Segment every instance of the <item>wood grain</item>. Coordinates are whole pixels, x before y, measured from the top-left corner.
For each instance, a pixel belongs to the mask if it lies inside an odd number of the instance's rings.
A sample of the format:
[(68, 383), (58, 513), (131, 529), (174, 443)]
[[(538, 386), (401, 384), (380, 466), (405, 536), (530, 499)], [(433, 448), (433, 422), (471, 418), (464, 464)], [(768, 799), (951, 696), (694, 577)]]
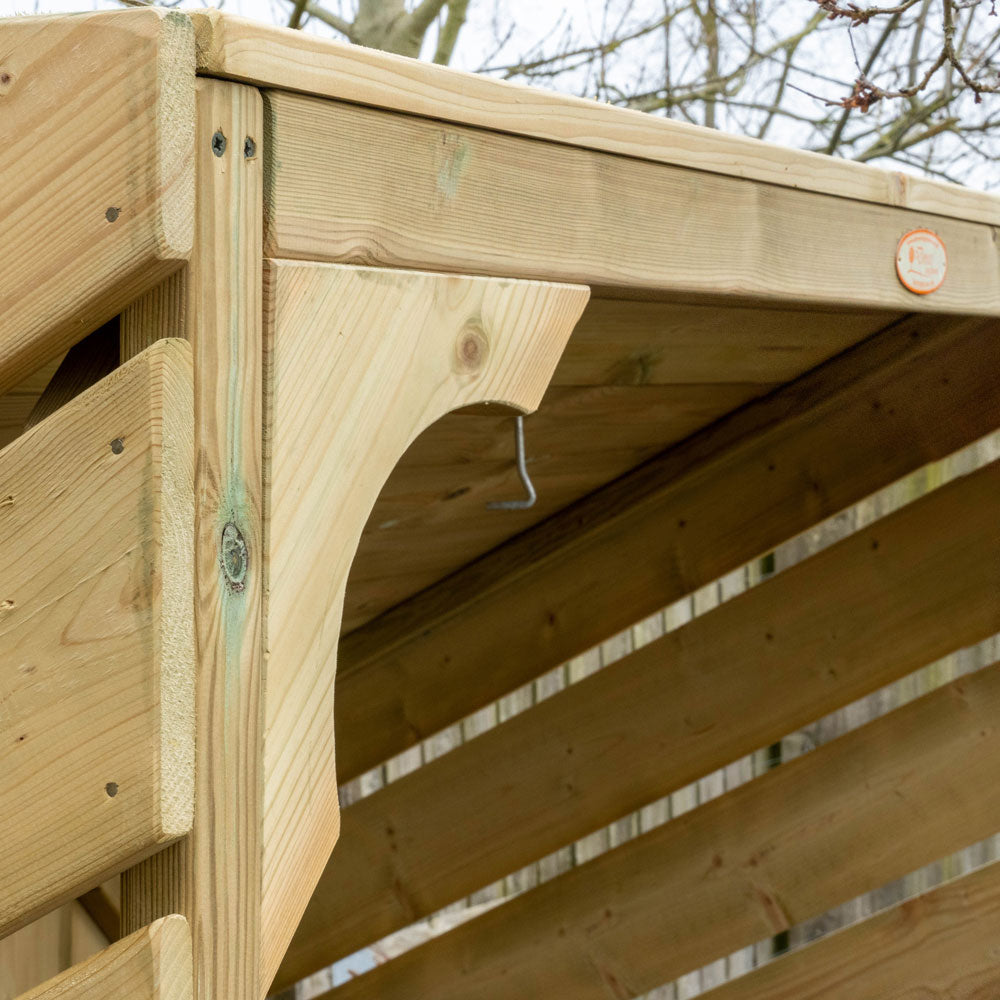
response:
[(768, 183), (882, 204), (910, 207), (921, 212), (1000, 224), (1000, 203), (995, 197), (953, 185), (796, 150), (581, 99), (444, 68), (358, 46), (340, 44), (308, 34), (265, 25), (213, 11), (194, 12), (199, 73), (414, 114), (455, 124), (463, 124)]
[[(270, 256), (585, 283), (597, 290), (626, 290), (631, 297), (703, 296), (722, 302), (991, 315), (1000, 313), (1000, 248), (988, 226), (729, 177), (270, 90), (265, 103), (272, 169), (268, 179), (265, 251)], [(897, 244), (905, 231), (933, 227), (947, 246), (949, 263), (946, 283), (932, 295), (917, 296), (902, 287), (895, 270)]]
[(1000, 990), (1000, 862), (994, 862), (807, 946), (703, 995), (712, 1000), (817, 1000), (837, 996), (884, 1000), (925, 1000), (930, 997), (969, 1000), (991, 1000)]
[(25, 422), (62, 361), (62, 357), (58, 357), (47, 363), (31, 375), (0, 396), (0, 448), (6, 446), (23, 432)]
[[(263, 676), (262, 647), (261, 398), (261, 161), (243, 156), (244, 137), (262, 142), (260, 95), (255, 89), (217, 81), (199, 81), (197, 96), (197, 202), (195, 246), (184, 284), (156, 291), (123, 320), (126, 351), (171, 329), (183, 328), (191, 339), (194, 365), (196, 467), (195, 478), (195, 627), (197, 651), (195, 823), (190, 837), (123, 875), (123, 929), (127, 932), (172, 912), (186, 915), (193, 932), (196, 1000), (255, 1000), (259, 992)], [(246, 547), (245, 565), (238, 567), (234, 547), (222, 549), (227, 527), (236, 528)], [(223, 157), (212, 152), (212, 136), (220, 130), (228, 140)]]
[(360, 533), (383, 482), (407, 446), (428, 424), (455, 407), (492, 400), (526, 411), (536, 407), (589, 292), (579, 287), (279, 261), (267, 262), (267, 425), (269, 557), (267, 729), (265, 772), (263, 908), (264, 982), (270, 981), (338, 835), (339, 824), (334, 756), (333, 693), (344, 586)]
[(7, 932), (189, 831), (191, 825), (193, 784), (192, 495), (192, 413), (190, 352), (184, 343), (167, 340), (116, 371), (0, 452), (0, 548), (4, 553), (3, 595), (0, 601), (0, 772), (4, 777), (0, 793), (0, 933)]
[[(326, 1000), (377, 997), (381, 1000), (476, 1000), (544, 996), (559, 1000), (605, 1000), (609, 996), (637, 996), (738, 948), (774, 934), (989, 835), (1000, 826), (1000, 788), (994, 780), (1000, 745), (1000, 666), (996, 665), (953, 683), (817, 749), (507, 903), (325, 995)], [(840, 664), (806, 661), (802, 668), (821, 672)]]
[(341, 641), (337, 699), (338, 769), (342, 781), (354, 777), (661, 608), (716, 579), (927, 462), (939, 459), (1000, 426), (1000, 391), (991, 373), (1000, 362), (1000, 339), (993, 321), (909, 320), (717, 424), (349, 635)]
[(1000, 464), (951, 483), (646, 646), (350, 806), (342, 816), (342, 834), (297, 931), (274, 986), (280, 989), (604, 826), (955, 650), (1000, 632)]
[(48, 913), (0, 941), (0, 1000), (12, 1000), (107, 947), (109, 942), (77, 901), (72, 901)]
[(18, 1000), (108, 1000), (113, 997), (127, 997), (131, 1000), (192, 1000), (192, 972), (191, 937), (187, 922), (182, 916), (173, 915), (157, 921), (23, 995)]
[(191, 21), (179, 12), (148, 9), (46, 17), (18, 17), (0, 22), (0, 135), (5, 161), (4, 184), (0, 193), (0, 289), (0, 391), (18, 383), (42, 364), (112, 317), (131, 300), (175, 270), (189, 256), (192, 240), (194, 37)]
[(903, 317), (889, 312), (834, 312), (785, 310), (619, 299), (591, 299), (553, 375), (552, 386), (614, 385), (619, 386), (704, 385), (708, 395), (715, 384), (746, 384), (772, 387), (791, 380)]

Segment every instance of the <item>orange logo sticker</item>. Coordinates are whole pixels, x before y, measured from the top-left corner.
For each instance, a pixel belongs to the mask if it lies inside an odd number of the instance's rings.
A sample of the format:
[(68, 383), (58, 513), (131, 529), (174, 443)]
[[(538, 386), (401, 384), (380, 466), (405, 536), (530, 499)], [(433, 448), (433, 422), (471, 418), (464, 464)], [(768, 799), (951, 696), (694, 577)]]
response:
[(947, 252), (943, 242), (939, 236), (927, 229), (918, 229), (906, 233), (898, 244), (896, 260), (897, 273), (902, 284), (909, 290), (917, 294), (929, 294), (940, 288), (945, 279), (947, 268)]

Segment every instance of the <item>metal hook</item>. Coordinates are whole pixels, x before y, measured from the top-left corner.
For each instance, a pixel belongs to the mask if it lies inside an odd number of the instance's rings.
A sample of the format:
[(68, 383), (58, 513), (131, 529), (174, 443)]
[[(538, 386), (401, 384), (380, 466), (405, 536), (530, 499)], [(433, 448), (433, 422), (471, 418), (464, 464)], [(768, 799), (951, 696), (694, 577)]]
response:
[(536, 502), (536, 491), (526, 468), (523, 416), (519, 415), (515, 417), (515, 446), (517, 470), (522, 484), (527, 495), (526, 500), (496, 501), (487, 503), (487, 508), (497, 510), (521, 510), (531, 508)]

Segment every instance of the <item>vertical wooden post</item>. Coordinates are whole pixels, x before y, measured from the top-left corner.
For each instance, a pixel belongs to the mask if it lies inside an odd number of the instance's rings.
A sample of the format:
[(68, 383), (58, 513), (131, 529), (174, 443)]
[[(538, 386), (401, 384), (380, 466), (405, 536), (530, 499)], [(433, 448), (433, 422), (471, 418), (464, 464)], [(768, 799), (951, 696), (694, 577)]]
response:
[(195, 429), (197, 703), (195, 821), (192, 836), (127, 873), (123, 879), (123, 931), (127, 933), (171, 912), (184, 914), (192, 927), (196, 1000), (256, 1000), (263, 991), (259, 973), (261, 872), (262, 724), (262, 630), (263, 556), (261, 501), (262, 377), (261, 362), (262, 174), (262, 100), (255, 88), (206, 78), (197, 84), (195, 248), (185, 276), (168, 282), (129, 309), (122, 319), (122, 350), (126, 357), (162, 335), (186, 335), (194, 347)]

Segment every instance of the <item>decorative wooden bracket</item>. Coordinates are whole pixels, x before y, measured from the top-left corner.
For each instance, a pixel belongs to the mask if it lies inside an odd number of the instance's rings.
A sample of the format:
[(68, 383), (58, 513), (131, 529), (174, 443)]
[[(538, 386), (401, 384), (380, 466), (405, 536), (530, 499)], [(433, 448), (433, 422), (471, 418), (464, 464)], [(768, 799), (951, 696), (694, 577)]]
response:
[(360, 535), (382, 485), (410, 442), (435, 420), (458, 407), (497, 401), (522, 412), (535, 410), (590, 292), (582, 286), (271, 260), (265, 265), (265, 480), (269, 568), (262, 907), (262, 983), (269, 984), (340, 832), (334, 745), (334, 678), (345, 584)]

